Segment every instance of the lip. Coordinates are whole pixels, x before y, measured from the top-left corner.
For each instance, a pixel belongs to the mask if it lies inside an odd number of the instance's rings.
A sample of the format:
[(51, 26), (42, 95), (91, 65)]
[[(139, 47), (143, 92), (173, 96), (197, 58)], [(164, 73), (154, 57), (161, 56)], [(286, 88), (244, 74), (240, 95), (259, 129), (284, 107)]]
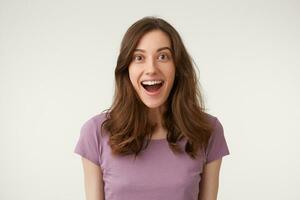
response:
[(150, 92), (146, 90), (143, 86), (141, 86), (143, 90), (144, 90), (147, 95), (152, 96), (156, 96), (160, 94), (162, 89), (163, 89), (165, 82), (164, 80), (163, 83), (161, 87), (159, 88), (160, 89), (154, 92)]

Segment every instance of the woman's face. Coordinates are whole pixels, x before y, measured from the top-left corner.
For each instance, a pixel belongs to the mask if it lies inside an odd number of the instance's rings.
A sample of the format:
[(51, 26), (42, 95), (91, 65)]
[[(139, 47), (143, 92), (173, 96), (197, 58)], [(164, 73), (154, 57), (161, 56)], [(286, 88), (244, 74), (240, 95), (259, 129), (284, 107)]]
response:
[(140, 40), (133, 54), (131, 62), (129, 66), (129, 77), (131, 82), (133, 86), (140, 98), (147, 107), (152, 108), (158, 108), (164, 105), (168, 97), (173, 85), (175, 74), (175, 67), (172, 56), (171, 50), (171, 46), (169, 37), (163, 32), (159, 30), (154, 30), (145, 34)]

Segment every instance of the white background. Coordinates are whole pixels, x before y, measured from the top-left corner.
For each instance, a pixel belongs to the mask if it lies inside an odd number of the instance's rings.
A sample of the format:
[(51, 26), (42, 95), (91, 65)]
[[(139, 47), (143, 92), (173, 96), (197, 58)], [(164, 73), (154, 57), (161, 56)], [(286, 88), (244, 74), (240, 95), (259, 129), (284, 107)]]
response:
[(152, 15), (164, 18), (178, 30), (189, 52), (194, 59), (200, 71), (200, 81), (208, 111), (221, 121), (231, 154), (223, 158), (218, 196), (220, 200), (251, 200), (255, 199), (290, 200), (300, 199), (300, 163), (299, 159), (300, 121), (300, 60), (300, 1), (186, 1), (182, 2), (168, 1), (90, 1), (66, 0), (46, 1), (28, 0), (24, 1), (0, 0), (0, 7), (0, 182), (0, 200), (79, 200), (84, 198), (83, 174), (80, 157), (73, 152), (79, 134), (79, 130), (84, 121), (110, 106), (114, 88), (114, 70), (121, 40), (128, 27), (137, 20), (148, 15)]

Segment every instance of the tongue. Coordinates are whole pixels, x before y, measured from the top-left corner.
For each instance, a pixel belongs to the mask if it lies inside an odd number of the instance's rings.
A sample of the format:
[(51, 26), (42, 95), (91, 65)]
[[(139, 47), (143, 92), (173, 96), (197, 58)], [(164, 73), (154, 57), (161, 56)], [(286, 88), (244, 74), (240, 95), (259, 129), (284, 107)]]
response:
[(154, 92), (158, 90), (162, 85), (163, 84), (155, 84), (153, 85), (147, 85), (146, 84), (145, 89), (150, 92)]

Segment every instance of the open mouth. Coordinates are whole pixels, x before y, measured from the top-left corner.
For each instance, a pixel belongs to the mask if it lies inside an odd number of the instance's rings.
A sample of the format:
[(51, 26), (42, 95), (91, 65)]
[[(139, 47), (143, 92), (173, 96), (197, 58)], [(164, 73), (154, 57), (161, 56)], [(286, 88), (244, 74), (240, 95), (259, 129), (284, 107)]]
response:
[(149, 92), (155, 92), (159, 90), (162, 86), (164, 83), (164, 81), (160, 82), (162, 83), (151, 84), (151, 85), (141, 83), (141, 84), (145, 89), (146, 90)]

